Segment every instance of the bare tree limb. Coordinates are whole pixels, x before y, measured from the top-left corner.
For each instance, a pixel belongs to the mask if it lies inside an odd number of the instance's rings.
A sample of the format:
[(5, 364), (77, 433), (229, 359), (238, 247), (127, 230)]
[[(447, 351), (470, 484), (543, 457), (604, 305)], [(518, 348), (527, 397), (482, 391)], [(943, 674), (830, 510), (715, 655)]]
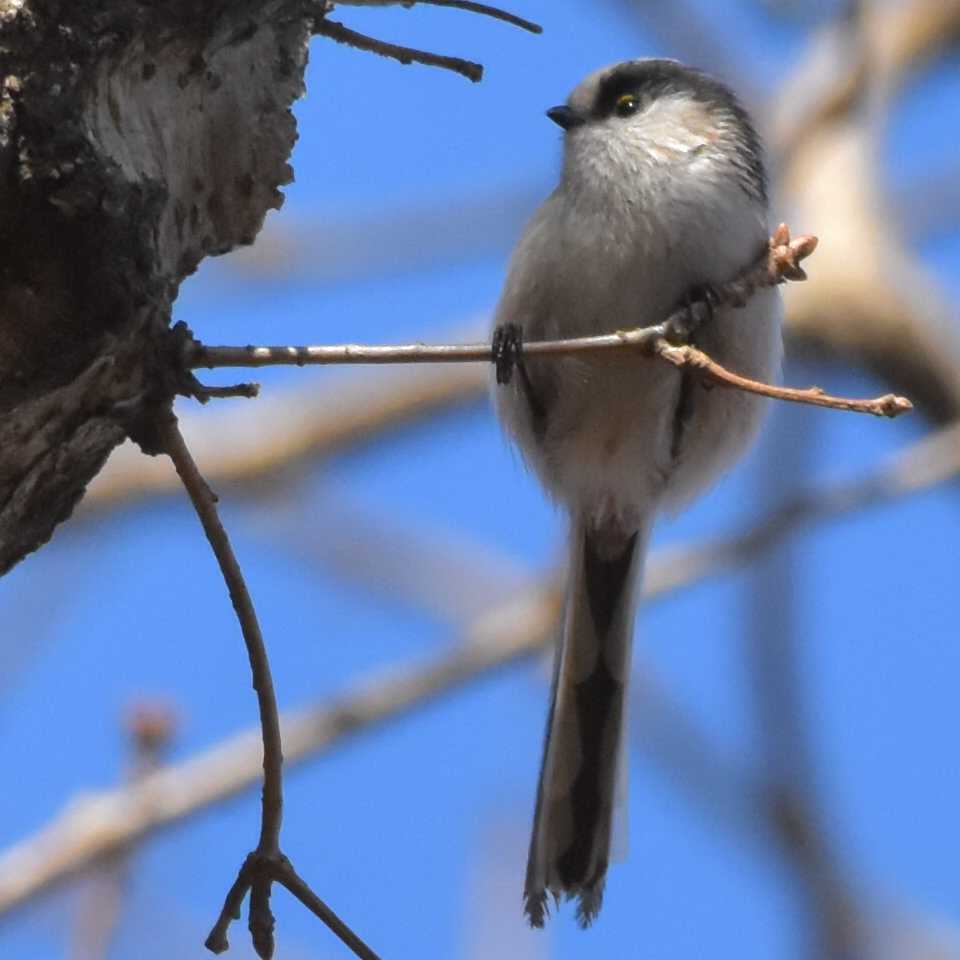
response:
[[(152, 773), (139, 783), (87, 796), (73, 803), (44, 827), (0, 855), (0, 916), (73, 874), (118, 845), (129, 844), (253, 786), (261, 776), (262, 749), (257, 731), (247, 731), (176, 765)], [(560, 595), (552, 583), (506, 601), (477, 619), (467, 631), (465, 644), (428, 663), (390, 671), (359, 686), (333, 702), (283, 715), (281, 727), (288, 765), (299, 762), (342, 743), (344, 739), (458, 689), (475, 678), (537, 652), (549, 641), (560, 612)], [(880, 504), (947, 480), (960, 472), (960, 429), (958, 425), (940, 431), (905, 449), (884, 465), (860, 477), (800, 494), (746, 531), (707, 545), (665, 551), (651, 558), (645, 594), (653, 599), (753, 559), (787, 536), (811, 524)]]
[(960, 417), (960, 346), (948, 301), (897, 231), (878, 162), (881, 153), (877, 144), (895, 92), (910, 73), (960, 36), (960, 0), (907, 0), (897, 4), (864, 3), (860, 20), (824, 29), (772, 102), (775, 108), (772, 139), (781, 164), (780, 190), (792, 218), (810, 219), (830, 241), (831, 256), (820, 262), (812, 283), (788, 288), (785, 295), (789, 330), (794, 348), (821, 359), (846, 361), (871, 371), (897, 391), (907, 393), (927, 419), (942, 425)]
[[(849, 115), (869, 85), (890, 93), (914, 71), (960, 37), (960, 0), (906, 0), (906, 2), (864, 4), (859, 24), (831, 23), (815, 37), (806, 56), (775, 96), (774, 146), (785, 157), (837, 121)], [(858, 51), (851, 51), (844, 36), (852, 30), (856, 32)]]

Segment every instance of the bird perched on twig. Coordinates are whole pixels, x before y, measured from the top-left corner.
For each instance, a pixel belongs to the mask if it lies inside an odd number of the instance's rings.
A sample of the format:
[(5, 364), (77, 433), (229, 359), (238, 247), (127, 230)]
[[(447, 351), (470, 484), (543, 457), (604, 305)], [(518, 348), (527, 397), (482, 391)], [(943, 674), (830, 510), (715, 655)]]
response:
[(577, 898), (580, 925), (590, 924), (600, 909), (610, 853), (614, 800), (621, 771), (626, 689), (637, 592), (652, 524), (659, 510), (688, 501), (742, 452), (759, 427), (765, 401), (742, 392), (711, 389), (693, 376), (640, 353), (626, 351), (523, 358), (522, 341), (587, 336), (658, 323), (686, 302), (691, 310), (691, 340), (718, 362), (747, 377), (768, 381), (776, 376), (781, 354), (781, 298), (776, 288), (760, 289), (743, 308), (711, 308), (710, 287), (727, 281), (764, 251), (769, 237), (767, 190), (761, 144), (746, 112), (726, 85), (672, 60), (647, 59), (625, 62), (591, 73), (549, 117), (564, 130), (564, 161), (559, 185), (536, 213), (517, 245), (495, 318), (494, 351), (499, 358), (494, 399), (501, 420), (552, 497), (566, 508), (571, 520), (568, 583), (524, 891), (526, 915), (535, 927), (544, 924), (548, 894)]

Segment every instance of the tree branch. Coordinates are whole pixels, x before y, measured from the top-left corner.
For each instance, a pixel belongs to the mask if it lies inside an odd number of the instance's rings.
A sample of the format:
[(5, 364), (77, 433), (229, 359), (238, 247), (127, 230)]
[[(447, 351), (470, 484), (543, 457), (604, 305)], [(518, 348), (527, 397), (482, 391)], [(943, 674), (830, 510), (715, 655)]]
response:
[[(659, 324), (605, 335), (523, 343), (523, 356), (550, 356), (634, 349), (694, 373), (713, 384), (776, 399), (892, 418), (913, 409), (907, 398), (891, 395), (865, 400), (834, 397), (815, 387), (804, 389), (785, 388), (759, 382), (729, 371), (700, 350), (676, 340), (685, 340), (692, 331), (690, 306), (686, 302)], [(206, 346), (188, 337), (183, 346), (184, 364), (187, 368), (245, 366), (359, 364), (494, 362), (494, 352), (488, 343), (456, 344), (357, 345), (244, 347)], [(781, 224), (771, 239), (765, 253), (731, 280), (711, 289), (707, 297), (710, 308), (743, 306), (758, 289), (807, 278), (799, 263), (812, 254), (818, 244), (814, 236), (801, 236), (792, 240), (786, 224)]]
[[(268, 656), (256, 613), (239, 564), (218, 514), (215, 497), (197, 467), (179, 429), (172, 411), (157, 427), (162, 447), (172, 461), (193, 505), (222, 572), (245, 641), (258, 702), (262, 743), (263, 782), (260, 837), (256, 849), (247, 856), (225, 900), (223, 909), (206, 941), (207, 948), (218, 954), (228, 950), (227, 931), (232, 920), (239, 916), (242, 902), (250, 892), (249, 927), (256, 952), (264, 960), (270, 960), (274, 950), (274, 920), (269, 904), (272, 882), (278, 882), (290, 889), (302, 900), (305, 886), (279, 848), (282, 820), (282, 746), (279, 713)], [(310, 892), (312, 910), (363, 960), (377, 960), (376, 955), (318, 898)]]
[(240, 567), (218, 514), (215, 496), (202, 476), (185, 443), (173, 414), (161, 425), (160, 432), (164, 449), (172, 461), (193, 505), (219, 565), (241, 628), (249, 659), (259, 710), (264, 751), (263, 760), (264, 779), (261, 832), (258, 849), (262, 853), (275, 856), (279, 851), (279, 837), (282, 820), (282, 750), (278, 710), (269, 661), (256, 613)]
[(679, 368), (690, 370), (709, 382), (774, 399), (846, 411), (871, 414), (879, 417), (894, 418), (913, 409), (912, 403), (905, 397), (889, 394), (874, 399), (856, 399), (831, 396), (818, 387), (802, 389), (775, 386), (746, 378), (727, 370), (702, 351), (690, 346), (673, 346), (665, 340), (659, 339), (654, 342), (654, 350), (656, 355)]
[(476, 83), (483, 78), (483, 65), (456, 57), (436, 54), (379, 40), (352, 30), (341, 23), (324, 18), (316, 20), (313, 29), (314, 33), (322, 35), (346, 45), (396, 60), (405, 65), (413, 63), (439, 67), (459, 74)]
[[(406, 7), (412, 7), (416, 5), (429, 5), (454, 8), (472, 12), (508, 23), (535, 34), (543, 33), (543, 28), (538, 24), (499, 8), (470, 0), (403, 0), (402, 5)], [(341, 5), (350, 4), (352, 0), (337, 0)]]
[[(383, 346), (369, 346), (353, 344), (326, 346), (207, 346), (195, 340), (180, 326), (175, 335), (182, 339), (183, 363), (186, 368), (253, 367), (280, 365), (378, 364), (383, 363), (490, 362), (494, 359), (490, 343), (439, 345), (414, 344)], [(775, 286), (789, 280), (802, 281), (807, 277), (800, 263), (814, 252), (818, 242), (816, 237), (805, 235), (792, 239), (786, 224), (781, 224), (760, 256), (729, 281), (711, 288), (708, 300), (713, 307), (743, 306), (758, 289)], [(524, 342), (523, 351), (525, 356), (567, 355), (585, 352), (639, 348), (652, 352), (658, 338), (677, 338), (690, 330), (690, 307), (686, 299), (659, 324), (605, 335), (558, 340)]]

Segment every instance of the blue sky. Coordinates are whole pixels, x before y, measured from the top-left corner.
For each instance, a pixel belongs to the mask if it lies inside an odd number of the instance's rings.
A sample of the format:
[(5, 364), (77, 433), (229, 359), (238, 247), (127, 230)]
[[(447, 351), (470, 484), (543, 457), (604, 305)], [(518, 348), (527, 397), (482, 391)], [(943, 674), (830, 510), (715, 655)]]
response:
[[(484, 62), (483, 84), (314, 41), (288, 199), (268, 227), (301, 236), (307, 250), (290, 271), (259, 275), (228, 257), (207, 264), (182, 287), (175, 314), (208, 343), (386, 341), (448, 337), (487, 314), (497, 297), (510, 247), (525, 216), (550, 188), (559, 160), (559, 132), (542, 114), (595, 66), (631, 56), (676, 54), (642, 31), (628, 4), (518, 0), (513, 8), (546, 26), (542, 38), (450, 10), (338, 10), (338, 19), (385, 38)], [(810, 931), (796, 883), (756, 822), (728, 823), (710, 797), (692, 797), (641, 749), (631, 754), (630, 856), (611, 870), (604, 910), (594, 929), (581, 933), (565, 908), (543, 934), (522, 929), (520, 891), (547, 694), (546, 665), (529, 663), (500, 673), (289, 772), (284, 841), (300, 872), (386, 959), (485, 957), (505, 949), (518, 958), (801, 957)], [(959, 768), (952, 760), (960, 660), (956, 625), (958, 508), (956, 487), (946, 487), (804, 532), (758, 566), (708, 581), (644, 608), (638, 629), (638, 670), (650, 670), (745, 774), (759, 769), (759, 741), (745, 661), (745, 639), (758, 622), (792, 634), (799, 648), (799, 681), (824, 827), (867, 910), (960, 924)], [(112, 785), (122, 776), (127, 752), (119, 718), (139, 696), (167, 700), (180, 716), (173, 758), (182, 758), (256, 721), (245, 657), (220, 577), (186, 502), (168, 500), (70, 527), (0, 583), (7, 679), (0, 702), (0, 765), (16, 774), (16, 788), (0, 792), (0, 846), (40, 826), (76, 794)], [(324, 538), (324, 516), (355, 511), (392, 530), (503, 558), (503, 569), (545, 573), (560, 554), (564, 525), (503, 440), (485, 403), (403, 429), (312, 470), (294, 505), (298, 536)], [(225, 496), (222, 508), (262, 618), (282, 707), (328, 698), (369, 674), (440, 653), (458, 641), (457, 626), (404, 599), (305, 559), (289, 546), (289, 518)], [(257, 830), (258, 795), (253, 791), (151, 839), (136, 852), (113, 958), (204, 957), (202, 941)], [(887, 422), (810, 410), (776, 409), (758, 447), (700, 503), (658, 527), (656, 545), (691, 542), (735, 529), (800, 486), (855, 475), (924, 432), (919, 417)], [(908, 85), (884, 142), (884, 172), (894, 186), (956, 165), (957, 63), (953, 59)], [(806, 26), (769, 17), (758, 4), (735, 2), (708, 23), (761, 90), (803, 49)], [(46, 898), (0, 925), (0, 953), (23, 960), (65, 956), (72, 918), (83, 903), (70, 888)], [(275, 892), (280, 958), (340, 958), (346, 951), (283, 891)], [(942, 229), (917, 247), (947, 290), (957, 290), (960, 232)], [(868, 396), (885, 388), (858, 373), (820, 370), (787, 361), (786, 379)], [(325, 383), (336, 372), (263, 370), (265, 391), (293, 382)], [(354, 228), (350, 269), (328, 269), (338, 239)], [(423, 221), (446, 231), (440, 251), (423, 239)], [(391, 232), (355, 232), (381, 218), (398, 226)], [(238, 923), (231, 956), (251, 956)], [(786, 605), (764, 610), (766, 591)]]

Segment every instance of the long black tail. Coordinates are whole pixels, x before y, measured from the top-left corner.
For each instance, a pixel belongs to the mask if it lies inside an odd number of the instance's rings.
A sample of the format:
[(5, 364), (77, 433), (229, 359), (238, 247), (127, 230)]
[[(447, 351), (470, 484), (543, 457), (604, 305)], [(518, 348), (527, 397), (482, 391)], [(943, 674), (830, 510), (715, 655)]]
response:
[(591, 533), (583, 524), (575, 523), (571, 538), (571, 557), (563, 629), (555, 664), (554, 681), (530, 847), (524, 896), (526, 913), (533, 926), (542, 927), (547, 910), (547, 894), (578, 898), (577, 918), (583, 927), (590, 924), (600, 909), (608, 862), (630, 660), (634, 613), (633, 597), (646, 544), (646, 530), (620, 535)]

